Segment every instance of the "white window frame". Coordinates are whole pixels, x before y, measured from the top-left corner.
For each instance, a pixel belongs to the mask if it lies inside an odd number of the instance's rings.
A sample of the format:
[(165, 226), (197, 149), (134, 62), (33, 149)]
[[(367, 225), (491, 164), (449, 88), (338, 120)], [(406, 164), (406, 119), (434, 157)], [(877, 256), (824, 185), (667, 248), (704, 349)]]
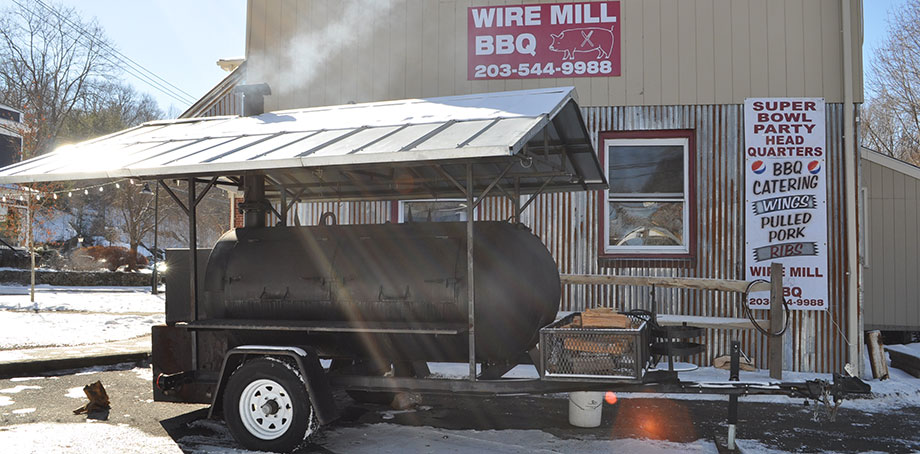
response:
[[(682, 239), (684, 244), (680, 246), (616, 246), (610, 244), (610, 201), (624, 201), (640, 202), (651, 201), (667, 202), (676, 201), (673, 197), (667, 199), (667, 194), (661, 194), (657, 197), (630, 197), (611, 197), (609, 190), (604, 190), (604, 214), (603, 223), (604, 253), (611, 255), (622, 255), (690, 254), (690, 203), (690, 181), (692, 177), (689, 172), (690, 147), (688, 138), (681, 137), (679, 138), (612, 138), (604, 140), (605, 165), (604, 170), (607, 181), (611, 181), (609, 173), (611, 158), (609, 151), (614, 146), (650, 146), (663, 145), (668, 146), (679, 145), (683, 147), (683, 170), (684, 174), (683, 183), (683, 211), (682, 216), (683, 222)], [(657, 194), (648, 194), (652, 196)]]

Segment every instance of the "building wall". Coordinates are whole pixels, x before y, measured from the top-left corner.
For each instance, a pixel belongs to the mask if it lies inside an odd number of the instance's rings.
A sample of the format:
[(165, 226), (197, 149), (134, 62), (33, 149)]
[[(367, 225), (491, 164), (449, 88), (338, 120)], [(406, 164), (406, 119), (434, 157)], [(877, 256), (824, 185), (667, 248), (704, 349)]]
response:
[[(567, 85), (576, 86), (582, 111), (596, 144), (599, 132), (690, 128), (695, 133), (697, 238), (695, 261), (634, 261), (627, 266), (606, 267), (598, 261), (598, 193), (541, 194), (523, 218), (554, 256), (562, 273), (616, 274), (744, 279), (744, 245), (743, 100), (748, 97), (824, 97), (827, 101), (828, 219), (842, 221), (829, 223), (830, 311), (824, 312), (795, 311), (785, 342), (786, 369), (824, 372), (841, 371), (845, 362), (846, 290), (846, 258), (843, 168), (843, 47), (841, 41), (841, 2), (837, 0), (621, 0), (622, 76), (473, 82), (467, 80), (467, 7), (519, 3), (510, 1), (394, 0), (389, 9), (364, 11), (356, 17), (346, 2), (249, 0), (246, 83), (268, 82), (274, 95), (266, 98), (266, 110)], [(740, 295), (660, 288), (654, 295), (662, 312), (672, 314), (741, 317)], [(578, 310), (590, 307), (648, 308), (651, 303), (648, 288), (597, 286), (569, 286), (563, 289), (562, 310)], [(323, 211), (334, 211), (340, 223), (394, 222), (392, 203), (359, 203), (299, 204), (296, 213), (301, 225), (315, 224)], [(706, 330), (706, 352), (691, 359), (703, 365), (728, 351), (730, 339), (738, 338), (759, 367), (766, 367), (767, 339), (752, 330)], [(851, 0), (854, 18), (854, 85), (861, 87), (861, 0)], [(479, 220), (504, 220), (512, 214), (509, 202), (494, 197), (480, 205)], [(345, 19), (346, 27), (330, 25)]]
[(918, 202), (920, 198), (920, 169), (868, 150), (864, 150), (861, 162), (865, 229), (863, 233), (866, 260), (863, 291), (866, 329), (920, 330), (920, 231), (918, 227)]
[[(393, 0), (389, 2), (331, 2), (323, 0), (250, 0), (248, 10), (247, 54), (249, 83), (268, 82), (274, 93), (266, 99), (266, 110), (275, 110), (370, 101), (575, 85), (582, 106), (742, 104), (746, 97), (791, 96), (824, 97), (829, 102), (843, 102), (841, 0), (621, 0), (622, 76), (493, 81), (467, 81), (467, 9), (471, 6), (493, 6), (523, 2), (507, 0)], [(851, 0), (854, 36), (853, 74), (857, 103), (862, 101), (861, 22), (861, 0)], [(551, 3), (539, 0), (527, 0), (522, 3)], [(390, 3), (390, 7), (370, 6)]]

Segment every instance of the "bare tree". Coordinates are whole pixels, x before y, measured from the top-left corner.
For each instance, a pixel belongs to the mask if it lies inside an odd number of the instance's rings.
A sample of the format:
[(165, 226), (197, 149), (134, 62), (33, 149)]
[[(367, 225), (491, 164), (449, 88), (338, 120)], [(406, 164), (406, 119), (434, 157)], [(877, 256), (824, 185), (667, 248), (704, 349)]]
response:
[(111, 74), (114, 69), (108, 62), (103, 31), (96, 23), (82, 21), (74, 9), (52, 4), (53, 12), (48, 12), (33, 4), (16, 2), (18, 6), (0, 11), (0, 101), (24, 111), (24, 158), (36, 156), (51, 150), (59, 131), (67, 118), (83, 99), (92, 82)]
[(907, 0), (903, 6), (889, 14), (888, 40), (876, 51), (872, 65), (873, 74), (869, 79), (869, 87), (874, 94), (863, 107), (861, 114), (861, 134), (863, 145), (902, 160), (920, 164), (920, 101), (920, 17), (920, 0)]
[(127, 269), (134, 272), (137, 268), (137, 250), (144, 237), (153, 230), (155, 221), (154, 197), (143, 192), (139, 185), (129, 184), (121, 187), (116, 193), (114, 205), (120, 217), (120, 228), (127, 239), (129, 245), (128, 264)]

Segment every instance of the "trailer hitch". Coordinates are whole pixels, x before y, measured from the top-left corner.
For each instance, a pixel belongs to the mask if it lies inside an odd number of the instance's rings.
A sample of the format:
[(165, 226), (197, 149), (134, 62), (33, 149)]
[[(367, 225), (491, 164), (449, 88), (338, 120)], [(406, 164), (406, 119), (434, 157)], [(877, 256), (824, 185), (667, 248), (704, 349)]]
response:
[[(867, 395), (871, 393), (871, 386), (857, 377), (835, 373), (833, 376), (833, 383), (826, 380), (810, 380), (805, 382), (803, 388), (798, 388), (794, 390), (799, 395), (808, 399), (823, 403), (830, 421), (835, 421), (838, 410), (844, 400), (851, 395)], [(814, 419), (817, 419), (818, 407), (816, 404)]]
[(195, 382), (197, 375), (196, 371), (184, 371), (179, 373), (167, 374), (161, 373), (156, 377), (155, 382), (156, 387), (161, 390), (164, 394), (168, 394), (185, 384)]

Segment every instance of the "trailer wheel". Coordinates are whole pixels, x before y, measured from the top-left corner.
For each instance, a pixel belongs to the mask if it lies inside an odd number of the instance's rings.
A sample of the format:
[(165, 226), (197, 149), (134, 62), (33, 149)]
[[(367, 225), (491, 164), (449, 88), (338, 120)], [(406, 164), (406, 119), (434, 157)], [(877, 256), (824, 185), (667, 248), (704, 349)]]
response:
[(225, 420), (235, 440), (248, 449), (281, 452), (290, 452), (303, 444), (318, 429), (318, 423), (307, 393), (304, 379), (296, 367), (279, 359), (268, 357), (243, 363), (229, 378), (223, 397), (223, 406)]

